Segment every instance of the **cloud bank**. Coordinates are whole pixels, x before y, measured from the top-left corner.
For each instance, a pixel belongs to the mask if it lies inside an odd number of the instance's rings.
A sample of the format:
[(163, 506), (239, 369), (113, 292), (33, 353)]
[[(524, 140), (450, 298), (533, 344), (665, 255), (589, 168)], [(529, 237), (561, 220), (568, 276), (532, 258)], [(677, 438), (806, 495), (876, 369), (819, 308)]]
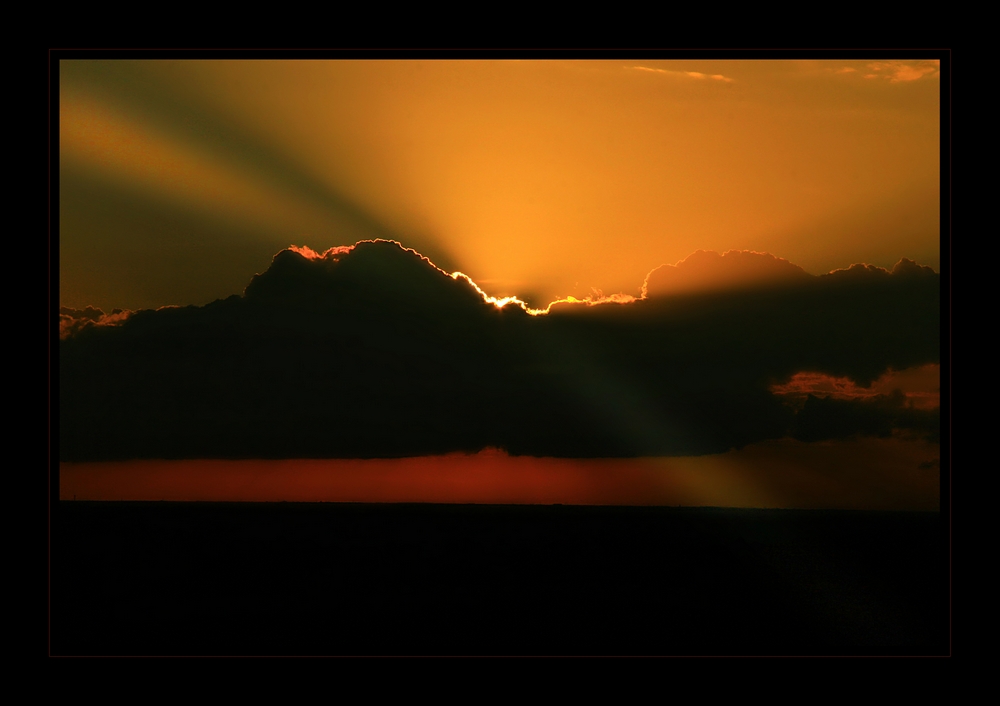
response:
[[(931, 270), (904, 260), (891, 271), (861, 265), (814, 278), (786, 261), (761, 253), (696, 254), (671, 268), (659, 268), (647, 278), (645, 299), (606, 297), (552, 307), (544, 314), (517, 301), (491, 300), (467, 277), (446, 273), (418, 253), (390, 241), (365, 241), (320, 253), (298, 248), (278, 252), (268, 270), (253, 277), (243, 293), (203, 306), (137, 311), (108, 325), (96, 310), (66, 313), (73, 322), (60, 346), (60, 459), (66, 461), (148, 458), (359, 458), (415, 456), (498, 448), (517, 455), (565, 457), (636, 457), (717, 453), (763, 440), (791, 437), (807, 440), (905, 433), (934, 437), (939, 427), (939, 411), (909, 406), (906, 395), (888, 392), (842, 399), (807, 393), (804, 404), (774, 390), (804, 372), (846, 379), (866, 389), (888, 373), (939, 362), (940, 277)], [(684, 290), (673, 285), (693, 271), (719, 285)]]

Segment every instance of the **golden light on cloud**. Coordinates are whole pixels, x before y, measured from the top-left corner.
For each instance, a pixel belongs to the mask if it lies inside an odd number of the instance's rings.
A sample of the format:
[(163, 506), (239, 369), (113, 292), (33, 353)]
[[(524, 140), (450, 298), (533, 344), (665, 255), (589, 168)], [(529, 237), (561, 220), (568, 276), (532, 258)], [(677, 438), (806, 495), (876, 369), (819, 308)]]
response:
[(636, 298), (628, 295), (616, 294), (606, 296), (597, 289), (590, 295), (581, 299), (571, 296), (551, 302), (544, 308), (534, 308), (524, 301), (515, 296), (497, 297), (490, 295), (468, 275), (459, 271), (449, 272), (439, 267), (418, 252), (395, 241), (377, 239), (370, 241), (362, 241), (351, 246), (337, 246), (320, 253), (307, 246), (292, 245), (288, 249), (310, 260), (330, 259), (337, 262), (341, 256), (349, 253), (358, 245), (365, 243), (391, 243), (418, 257), (442, 274), (454, 280), (463, 280), (482, 297), (484, 301), (500, 309), (508, 305), (520, 308), (530, 315), (537, 316), (549, 313), (554, 306), (569, 304), (592, 306), (611, 303), (622, 304), (634, 302)]

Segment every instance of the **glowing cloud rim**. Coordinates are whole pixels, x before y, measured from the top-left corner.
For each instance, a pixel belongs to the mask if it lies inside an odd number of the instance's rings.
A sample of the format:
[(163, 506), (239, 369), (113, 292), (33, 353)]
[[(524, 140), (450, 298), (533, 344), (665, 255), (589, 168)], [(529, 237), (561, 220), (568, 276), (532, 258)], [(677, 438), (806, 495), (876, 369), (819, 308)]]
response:
[(544, 308), (533, 308), (526, 302), (516, 296), (496, 297), (488, 294), (468, 275), (459, 271), (449, 272), (439, 267), (428, 258), (412, 248), (407, 247), (395, 240), (378, 238), (369, 240), (361, 240), (353, 245), (332, 247), (320, 253), (307, 246), (292, 245), (287, 249), (309, 260), (331, 259), (338, 262), (340, 256), (348, 254), (358, 245), (365, 243), (392, 243), (404, 251), (415, 255), (439, 272), (455, 280), (464, 280), (488, 303), (500, 309), (508, 305), (513, 305), (520, 308), (530, 315), (537, 316), (549, 313), (554, 305), (571, 304), (591, 306), (611, 303), (620, 304), (636, 301), (636, 297), (620, 293), (605, 296), (602, 292), (595, 290), (594, 294), (581, 299), (570, 296), (552, 301)]
[[(547, 315), (557, 306), (596, 306), (612, 304), (628, 304), (655, 298), (650, 292), (650, 278), (659, 271), (682, 271), (702, 256), (709, 254), (718, 256), (717, 260), (738, 264), (737, 260), (746, 258), (767, 259), (767, 264), (797, 271), (806, 277), (814, 277), (789, 261), (766, 252), (750, 250), (730, 250), (723, 252), (699, 250), (673, 265), (665, 264), (653, 268), (646, 275), (638, 297), (622, 293), (606, 295), (600, 290), (593, 289), (592, 294), (582, 298), (568, 296), (551, 301), (545, 308), (535, 308), (516, 296), (496, 297), (488, 294), (468, 275), (459, 271), (449, 272), (439, 267), (427, 257), (395, 240), (377, 238), (357, 241), (354, 245), (334, 246), (320, 253), (307, 246), (291, 245), (286, 249), (308, 260), (329, 260), (336, 262), (362, 244), (371, 243), (393, 244), (405, 252), (412, 254), (443, 275), (457, 281), (464, 280), (482, 297), (483, 301), (501, 310), (509, 305), (519, 308), (531, 316)], [(116, 326), (122, 324), (137, 311), (116, 309), (110, 315), (92, 306), (83, 309), (63, 308), (60, 312), (60, 339), (63, 340), (90, 326)], [(936, 273), (933, 269), (902, 257), (891, 270), (869, 264), (857, 263), (841, 269), (833, 270), (819, 277), (883, 276)], [(766, 279), (758, 276), (747, 279), (744, 283)], [(176, 305), (165, 305), (155, 309), (181, 308)]]

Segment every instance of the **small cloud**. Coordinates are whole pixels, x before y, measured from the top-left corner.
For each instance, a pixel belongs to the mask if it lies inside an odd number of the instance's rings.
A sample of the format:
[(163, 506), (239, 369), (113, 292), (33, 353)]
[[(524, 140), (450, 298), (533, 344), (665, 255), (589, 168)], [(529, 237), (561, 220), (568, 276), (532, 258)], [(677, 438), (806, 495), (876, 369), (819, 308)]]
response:
[(798, 372), (785, 383), (771, 385), (771, 392), (784, 398), (794, 406), (801, 406), (808, 396), (827, 399), (863, 401), (896, 400), (909, 409), (932, 410), (940, 407), (940, 364), (929, 364), (899, 371), (889, 370), (866, 387), (858, 384), (848, 377), (837, 377), (823, 372)]
[(925, 76), (939, 76), (940, 62), (936, 60), (924, 60), (926, 61), (909, 62), (905, 63), (900, 61), (874, 62), (869, 64), (868, 68), (874, 73), (866, 75), (865, 78), (874, 78), (880, 76), (894, 83), (899, 82), (907, 82), (917, 80)]
[(840, 282), (846, 279), (859, 280), (865, 280), (869, 281), (890, 276), (890, 271), (881, 267), (864, 263), (855, 263), (846, 268), (842, 268), (831, 271), (820, 277), (828, 278), (832, 277)]
[(871, 281), (891, 276), (898, 277), (932, 277), (937, 275), (933, 268), (920, 265), (908, 258), (901, 258), (894, 266), (891, 271), (885, 268), (865, 263), (856, 263), (844, 268), (831, 271), (820, 277), (827, 278), (832, 278), (839, 281), (846, 279), (863, 280)]
[(632, 69), (679, 77), (684, 76), (698, 80), (703, 80), (707, 79), (729, 83), (734, 82), (734, 79), (725, 76), (721, 74), (715, 74), (711, 75), (700, 72), (692, 71), (675, 71), (642, 66), (633, 66)]
[(857, 69), (850, 67), (845, 67), (838, 69), (834, 72), (837, 73), (844, 74), (849, 73), (853, 73), (857, 71)]
[(925, 277), (937, 274), (931, 267), (923, 266), (908, 258), (903, 257), (894, 266), (891, 273), (896, 276), (904, 276), (908, 277), (915, 276), (921, 276)]
[(921, 67), (917, 67), (906, 65), (900, 65), (894, 72), (891, 79), (892, 82), (907, 81), (911, 81), (919, 79), (928, 74), (936, 74), (937, 70), (933, 67), (925, 66)]

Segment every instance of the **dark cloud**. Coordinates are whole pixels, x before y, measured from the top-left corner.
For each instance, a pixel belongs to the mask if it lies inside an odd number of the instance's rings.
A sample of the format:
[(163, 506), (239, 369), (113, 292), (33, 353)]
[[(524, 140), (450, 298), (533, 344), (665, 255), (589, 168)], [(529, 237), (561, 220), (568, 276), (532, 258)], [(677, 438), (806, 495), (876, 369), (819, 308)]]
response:
[(854, 264), (847, 268), (832, 271), (822, 277), (838, 281), (849, 280), (873, 282), (893, 276), (897, 278), (922, 278), (933, 279), (938, 275), (931, 267), (922, 266), (907, 258), (902, 258), (891, 271), (881, 267), (865, 264)]
[(116, 308), (109, 314), (105, 314), (101, 309), (88, 305), (85, 309), (76, 309), (69, 307), (61, 307), (59, 316), (60, 330), (60, 339), (65, 339), (77, 333), (87, 327), (97, 325), (115, 325), (127, 319), (133, 312)]
[(903, 258), (893, 267), (892, 274), (896, 276), (907, 277), (918, 277), (931, 278), (935, 277), (936, 273), (931, 267), (919, 265), (914, 261), (907, 258)]
[(880, 395), (870, 399), (847, 400), (830, 397), (825, 398), (809, 395), (802, 409), (796, 414), (792, 427), (792, 437), (804, 441), (815, 441), (863, 436), (887, 437), (899, 432), (937, 442), (940, 438), (940, 409), (919, 409), (907, 404), (906, 395), (898, 390), (889, 395)]
[(770, 390), (802, 370), (848, 378), (865, 387), (887, 372), (939, 361), (939, 276), (905, 265), (868, 276), (796, 276), (751, 287), (663, 296), (614, 305), (558, 307), (536, 317), (515, 302), (497, 308), (465, 277), (452, 277), (415, 252), (388, 241), (372, 241), (318, 255), (304, 250), (282, 250), (267, 271), (254, 277), (243, 294), (204, 306), (138, 311), (116, 326), (81, 326), (60, 345), (60, 455), (63, 460), (131, 458), (220, 458), (390, 457), (502, 448), (513, 454), (572, 457), (625, 457), (715, 453), (773, 437), (834, 438), (937, 423), (910, 419), (890, 401), (830, 407), (827, 400), (809, 400), (799, 413)]

